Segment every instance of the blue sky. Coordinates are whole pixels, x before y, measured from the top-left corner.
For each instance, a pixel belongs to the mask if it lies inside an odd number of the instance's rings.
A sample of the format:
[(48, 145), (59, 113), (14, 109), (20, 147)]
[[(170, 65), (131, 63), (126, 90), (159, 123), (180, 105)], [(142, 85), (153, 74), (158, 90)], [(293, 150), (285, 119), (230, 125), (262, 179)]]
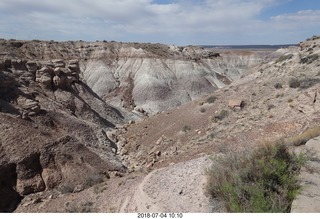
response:
[(320, 0), (314, 0), (53, 0), (0, 0), (0, 38), (55, 40), (82, 40), (91, 41), (102, 40), (130, 42), (141, 42), (162, 43), (180, 45), (188, 45), (263, 44), (274, 44), (297, 43), (313, 35), (320, 35)]

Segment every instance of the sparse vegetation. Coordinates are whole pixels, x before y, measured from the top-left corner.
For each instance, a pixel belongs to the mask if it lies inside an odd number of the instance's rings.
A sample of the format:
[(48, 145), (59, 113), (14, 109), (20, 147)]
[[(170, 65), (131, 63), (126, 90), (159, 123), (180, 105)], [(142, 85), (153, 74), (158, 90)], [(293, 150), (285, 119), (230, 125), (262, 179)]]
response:
[(220, 112), (213, 117), (213, 121), (215, 122), (220, 121), (227, 117), (229, 114), (230, 113), (226, 110), (221, 110)]
[(305, 160), (305, 156), (290, 154), (283, 141), (273, 143), (268, 143), (264, 146), (257, 149), (252, 152), (245, 151), (241, 153), (232, 153), (214, 160), (212, 166), (207, 171), (208, 178), (207, 191), (211, 196), (224, 202), (226, 209), (230, 212), (289, 212), (293, 200), (297, 194), (300, 188), (297, 175)]
[(217, 97), (213, 96), (211, 96), (207, 98), (205, 102), (208, 103), (214, 103), (217, 99)]
[(276, 107), (274, 106), (276, 105), (271, 104), (267, 104), (269, 105), (267, 107), (268, 111)]
[(319, 55), (317, 54), (314, 54), (301, 58), (300, 63), (303, 64), (310, 64), (319, 58)]
[(278, 58), (276, 62), (276, 63), (283, 62), (283, 61), (291, 59), (293, 56), (293, 54), (286, 54), (288, 55), (283, 55)]
[(282, 84), (278, 82), (279, 83), (277, 83), (273, 86), (277, 89), (279, 89), (283, 88)]
[(304, 89), (306, 89), (311, 87), (315, 85), (316, 84), (320, 83), (320, 79), (310, 78), (306, 78), (300, 81), (300, 85), (299, 88)]
[(317, 40), (315, 39), (320, 39), (320, 36), (316, 35), (314, 35), (310, 38), (307, 38), (306, 41)]
[(85, 188), (89, 188), (95, 185), (103, 182), (103, 180), (102, 176), (98, 175), (94, 175), (89, 177), (85, 180), (84, 184)]
[(107, 184), (98, 184), (100, 185), (95, 185), (93, 188), (94, 193), (97, 194), (104, 192), (107, 188)]
[(300, 81), (299, 80), (295, 78), (291, 78), (289, 81), (289, 87), (292, 88), (298, 88), (300, 85)]
[(276, 93), (276, 98), (283, 97), (284, 95), (284, 93), (278, 93), (277, 95)]
[(58, 187), (58, 191), (62, 194), (72, 193), (74, 190), (75, 186), (70, 184), (62, 184)]
[(299, 80), (295, 78), (291, 78), (289, 81), (289, 87), (291, 88), (295, 88), (306, 89), (311, 87), (315, 85), (316, 84), (320, 83), (320, 79), (316, 78), (304, 78)]
[(95, 209), (93, 207), (94, 203), (92, 202), (86, 202), (78, 205), (74, 203), (71, 203), (71, 205), (68, 201), (66, 204), (66, 212), (71, 213), (90, 213), (95, 211)]
[(187, 132), (191, 130), (191, 127), (187, 125), (183, 126), (182, 130), (183, 132)]

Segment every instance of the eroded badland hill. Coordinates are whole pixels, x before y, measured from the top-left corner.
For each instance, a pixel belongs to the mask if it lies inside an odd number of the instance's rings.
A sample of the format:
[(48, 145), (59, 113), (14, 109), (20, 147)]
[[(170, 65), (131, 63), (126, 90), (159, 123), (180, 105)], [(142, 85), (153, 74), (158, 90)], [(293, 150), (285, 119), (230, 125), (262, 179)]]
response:
[(0, 200), (0, 211), (33, 212), (218, 212), (225, 211), (223, 204), (206, 196), (204, 190), (206, 179), (204, 170), (211, 165), (209, 155), (254, 148), (259, 142), (295, 135), (319, 124), (320, 120), (320, 39), (314, 38), (301, 43), (297, 46), (271, 51), (215, 50), (192, 46), (182, 47), (153, 44), (102, 42), (80, 42), (28, 41), (0, 40), (0, 196), (6, 198)]

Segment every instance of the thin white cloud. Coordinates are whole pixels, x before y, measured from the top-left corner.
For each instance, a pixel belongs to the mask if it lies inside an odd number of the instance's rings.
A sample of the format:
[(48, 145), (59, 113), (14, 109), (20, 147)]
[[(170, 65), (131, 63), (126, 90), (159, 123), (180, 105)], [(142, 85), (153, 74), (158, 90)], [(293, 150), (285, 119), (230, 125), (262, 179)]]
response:
[(299, 32), (299, 28), (303, 28), (306, 35), (314, 28), (319, 27), (319, 11), (301, 11), (296, 13), (279, 15), (266, 20), (258, 20), (259, 16), (263, 10), (287, 0), (202, 0), (197, 1), (189, 0), (177, 0), (167, 4), (158, 4), (153, 0), (41, 0), (0, 0), (0, 37), (8, 38), (74, 40), (78, 39), (89, 40), (101, 39), (131, 41), (143, 41), (185, 44), (232, 43), (257, 43), (265, 41), (264, 43), (284, 41), (286, 34), (281, 32), (287, 30)]

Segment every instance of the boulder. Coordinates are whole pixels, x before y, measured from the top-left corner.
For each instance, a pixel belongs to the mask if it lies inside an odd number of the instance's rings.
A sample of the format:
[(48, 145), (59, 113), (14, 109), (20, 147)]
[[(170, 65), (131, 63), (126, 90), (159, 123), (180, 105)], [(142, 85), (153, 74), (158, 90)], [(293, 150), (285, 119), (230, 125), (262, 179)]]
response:
[(4, 61), (1, 60), (0, 63), (0, 71), (3, 71), (5, 69), (5, 65)]
[(244, 101), (240, 99), (233, 99), (229, 100), (229, 102), (228, 107), (236, 109), (240, 109), (244, 107)]
[(39, 81), (43, 86), (44, 88), (51, 89), (52, 87), (52, 78), (51, 74), (47, 73), (46, 73), (42, 75)]
[(27, 118), (27, 116), (34, 116), (39, 114), (40, 112), (40, 106), (38, 102), (36, 101), (35, 100), (22, 98), (21, 97), (17, 99), (18, 104), (24, 109), (24, 113), (23, 111), (22, 116), (23, 117)]
[(31, 99), (27, 99), (26, 98), (25, 103), (23, 108), (28, 109), (30, 109), (36, 106), (38, 106), (38, 102), (35, 101)]
[(53, 73), (53, 69), (47, 66), (42, 67), (39, 71), (39, 72), (44, 73), (48, 73), (52, 74)]
[(14, 70), (20, 70), (25, 71), (26, 69), (27, 71), (26, 66), (27, 61), (26, 60), (16, 59), (12, 59), (11, 62), (11, 68)]
[[(15, 188), (16, 184), (16, 165), (13, 163), (1, 163), (0, 166), (0, 197), (2, 197), (0, 200), (0, 212), (10, 212), (14, 211), (17, 206), (19, 205), (20, 201), (22, 198), (17, 192), (14, 188)], [(0, 141), (0, 145), (1, 147), (1, 143)]]
[(69, 65), (70, 65), (74, 64), (79, 65), (79, 60), (75, 59), (69, 61)]
[(34, 73), (28, 72), (24, 72), (26, 73), (23, 73), (20, 77), (21, 82), (26, 82), (35, 81), (35, 77)]
[(72, 75), (72, 71), (70, 69), (66, 68), (60, 68), (60, 71), (64, 74), (70, 76)]
[(58, 170), (57, 169), (49, 168), (44, 168), (42, 172), (42, 177), (45, 183), (47, 189), (52, 189), (56, 187), (61, 183), (62, 177)]
[(55, 68), (59, 67), (64, 68), (65, 66), (64, 60), (62, 59), (55, 59), (57, 60), (52, 60), (52, 62)]
[(38, 68), (37, 63), (34, 61), (29, 61), (26, 63), (26, 67), (28, 71), (35, 74)]
[(26, 179), (18, 179), (17, 182), (16, 188), (17, 192), (21, 195), (27, 195), (33, 193), (40, 192), (45, 190), (45, 185), (40, 174), (38, 174), (33, 177), (34, 178)]
[(66, 89), (68, 86), (69, 85), (67, 76), (63, 74), (59, 75), (61, 76), (57, 76), (57, 75), (53, 77), (53, 84), (57, 87), (62, 89)]
[(16, 191), (21, 195), (27, 195), (33, 193), (39, 192), (45, 190), (45, 185), (41, 175), (42, 170), (39, 159), (40, 155), (36, 153), (34, 154), (26, 155), (22, 160), (18, 161), (16, 170), (17, 172), (17, 180)]
[(70, 60), (68, 66), (69, 69), (73, 71), (77, 71), (77, 73), (80, 69), (79, 65), (79, 61), (77, 60)]
[(58, 67), (54, 69), (54, 74), (58, 76), (61, 74), (61, 69), (62, 68)]
[(41, 66), (45, 66), (49, 67), (54, 68), (54, 64), (50, 61), (39, 61), (39, 65)]
[(0, 90), (4, 90), (5, 88), (5, 90), (13, 86), (14, 86), (15, 81), (14, 78), (7, 74), (0, 72)]

